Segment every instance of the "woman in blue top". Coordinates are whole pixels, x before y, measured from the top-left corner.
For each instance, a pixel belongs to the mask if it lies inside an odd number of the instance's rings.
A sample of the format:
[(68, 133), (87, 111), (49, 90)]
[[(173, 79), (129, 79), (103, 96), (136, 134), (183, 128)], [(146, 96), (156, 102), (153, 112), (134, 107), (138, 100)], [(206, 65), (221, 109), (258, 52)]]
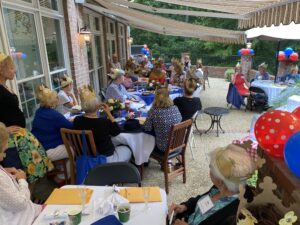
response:
[(296, 82), (296, 80), (300, 80), (300, 74), (298, 74), (298, 67), (297, 65), (293, 65), (290, 69), (290, 73), (289, 73), (281, 78), (281, 79), (282, 82), (286, 82), (286, 84), (295, 84)]
[(58, 104), (58, 100), (57, 93), (41, 85), (37, 90), (37, 97), (40, 102), (40, 108), (36, 111), (32, 126), (32, 132), (37, 138), (41, 143), (45, 149), (48, 156), (50, 160), (54, 161), (65, 158), (68, 158), (68, 155), (64, 145), (63, 144), (60, 132), (60, 128), (64, 128), (73, 129), (73, 124), (69, 121), (61, 114), (54, 109)]
[[(211, 180), (214, 185), (208, 192), (190, 199), (180, 204), (172, 204), (169, 210), (170, 214), (173, 210), (177, 218), (173, 224), (174, 225), (225, 225), (224, 220), (232, 215), (236, 215), (239, 203), (238, 196), (240, 184), (245, 185), (247, 180), (253, 173), (255, 169), (255, 164), (252, 160), (251, 156), (243, 148), (236, 145), (231, 144), (223, 148), (218, 148), (211, 153), (210, 166), (210, 174)], [(246, 189), (245, 197), (250, 200), (253, 196), (250, 190)]]

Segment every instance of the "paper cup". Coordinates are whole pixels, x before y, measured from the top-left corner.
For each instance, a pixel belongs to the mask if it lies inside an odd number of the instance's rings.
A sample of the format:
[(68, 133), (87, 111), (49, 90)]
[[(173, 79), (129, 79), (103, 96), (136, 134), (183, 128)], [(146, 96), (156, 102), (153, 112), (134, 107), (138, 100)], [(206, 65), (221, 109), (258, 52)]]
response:
[(123, 223), (128, 222), (130, 217), (130, 213), (131, 209), (130, 208), (130, 204), (128, 203), (123, 203), (125, 204), (121, 204), (119, 205), (117, 210), (119, 218), (119, 221)]
[(79, 207), (73, 207), (68, 209), (68, 214), (69, 220), (71, 225), (78, 225), (81, 221), (82, 211), (82, 207), (78, 206)]

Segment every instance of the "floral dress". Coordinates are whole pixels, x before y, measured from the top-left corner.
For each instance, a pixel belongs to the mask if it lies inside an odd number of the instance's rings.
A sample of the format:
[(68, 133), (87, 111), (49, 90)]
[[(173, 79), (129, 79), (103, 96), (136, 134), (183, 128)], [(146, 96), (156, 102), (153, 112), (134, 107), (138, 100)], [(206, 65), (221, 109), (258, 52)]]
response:
[(43, 147), (34, 135), (28, 130), (22, 127), (17, 133), (11, 135), (9, 139), (9, 148), (17, 148), (19, 155), (21, 161), (24, 168), (27, 176), (27, 180), (30, 184), (34, 182), (40, 178), (44, 177), (47, 172), (53, 170), (54, 166), (47, 156), (46, 152)]

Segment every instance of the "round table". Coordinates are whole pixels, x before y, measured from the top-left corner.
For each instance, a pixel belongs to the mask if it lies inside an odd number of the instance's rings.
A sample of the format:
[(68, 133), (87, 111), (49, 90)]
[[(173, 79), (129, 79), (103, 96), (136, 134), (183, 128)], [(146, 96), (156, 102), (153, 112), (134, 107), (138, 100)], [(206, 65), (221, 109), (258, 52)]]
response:
[(207, 130), (203, 133), (207, 133), (211, 130), (214, 129), (215, 122), (217, 125), (217, 138), (219, 135), (219, 129), (225, 133), (225, 132), (222, 128), (220, 123), (222, 116), (229, 113), (229, 110), (227, 108), (217, 107), (207, 107), (209, 108), (205, 108), (203, 112), (211, 117), (211, 124), (208, 130)]

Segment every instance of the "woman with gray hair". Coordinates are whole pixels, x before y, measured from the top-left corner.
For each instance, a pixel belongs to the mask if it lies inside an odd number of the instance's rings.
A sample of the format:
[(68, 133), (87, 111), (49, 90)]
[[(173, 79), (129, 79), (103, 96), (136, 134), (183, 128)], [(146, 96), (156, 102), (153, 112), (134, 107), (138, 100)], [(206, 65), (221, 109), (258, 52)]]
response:
[[(246, 185), (246, 181), (253, 173), (255, 169), (255, 164), (248, 153), (242, 148), (234, 144), (230, 144), (224, 148), (217, 148), (211, 153), (210, 166), (210, 176), (211, 180), (214, 185), (209, 191), (204, 194), (200, 195), (178, 205), (173, 203), (170, 208), (169, 213), (173, 211), (177, 218), (173, 224), (176, 225), (215, 225), (224, 224), (224, 220), (228, 217), (236, 214), (239, 202), (238, 197), (239, 185)], [(252, 194), (250, 190), (246, 188), (246, 199), (251, 198)]]
[[(81, 130), (92, 130), (94, 138), (98, 153), (107, 156), (107, 162), (114, 162), (129, 161), (131, 157), (131, 153), (130, 149), (126, 146), (114, 146), (110, 137), (119, 135), (121, 131), (113, 116), (112, 116), (108, 105), (102, 103), (98, 100), (94, 91), (89, 87), (83, 87), (80, 91), (80, 95), (82, 110), (85, 111), (84, 116), (80, 116), (75, 118), (74, 123), (74, 129)], [(98, 118), (97, 113), (101, 107), (106, 114), (108, 118)]]

